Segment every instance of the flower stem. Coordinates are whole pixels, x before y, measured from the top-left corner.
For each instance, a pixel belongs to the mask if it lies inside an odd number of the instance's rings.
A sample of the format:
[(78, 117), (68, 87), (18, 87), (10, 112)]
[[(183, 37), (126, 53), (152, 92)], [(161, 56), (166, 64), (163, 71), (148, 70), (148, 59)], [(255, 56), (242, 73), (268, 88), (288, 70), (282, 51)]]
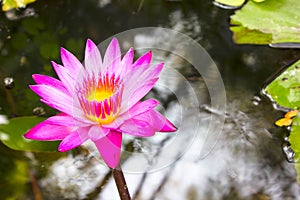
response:
[(112, 173), (117, 187), (118, 189), (119, 195), (121, 200), (131, 200), (131, 199), (126, 182), (124, 176), (124, 175), (120, 166), (116, 167), (117, 168), (112, 169)]

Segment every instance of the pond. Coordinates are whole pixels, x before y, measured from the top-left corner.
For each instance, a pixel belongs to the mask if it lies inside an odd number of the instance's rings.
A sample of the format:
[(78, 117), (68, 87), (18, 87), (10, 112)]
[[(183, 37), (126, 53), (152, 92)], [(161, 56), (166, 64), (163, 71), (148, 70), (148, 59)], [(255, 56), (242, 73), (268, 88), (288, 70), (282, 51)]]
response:
[[(287, 161), (287, 129), (275, 127), (274, 122), (284, 114), (274, 109), (270, 101), (259, 93), (267, 80), (283, 67), (288, 65), (299, 58), (299, 49), (278, 49), (263, 45), (239, 45), (234, 43), (229, 28), (230, 15), (235, 11), (219, 8), (209, 1), (200, 0), (182, 1), (171, 0), (157, 1), (123, 1), (97, 0), (89, 1), (67, 0), (61, 1), (38, 0), (24, 8), (0, 13), (0, 19), (0, 123), (5, 123), (6, 119), (33, 115), (47, 117), (54, 115), (58, 112), (39, 101), (39, 97), (27, 87), (33, 84), (32, 74), (41, 74), (56, 76), (51, 64), (51, 60), (61, 64), (59, 48), (63, 46), (83, 62), (85, 42), (89, 38), (106, 49), (107, 43), (101, 43), (116, 34), (124, 51), (134, 45), (136, 55), (140, 56), (149, 49), (153, 51), (154, 62), (165, 62), (165, 67), (160, 77), (159, 84), (145, 97), (158, 99), (162, 104), (157, 108), (179, 128), (176, 133), (158, 133), (150, 138), (124, 137), (121, 163), (130, 193), (134, 199), (269, 199), (299, 199), (300, 191), (293, 163)], [(111, 172), (101, 159), (91, 143), (87, 142), (82, 146), (66, 153), (20, 151), (11, 149), (0, 142), (0, 199), (106, 199), (110, 200), (119, 199), (118, 193)], [(193, 53), (185, 49), (175, 50), (182, 41), (174, 40), (171, 29), (194, 40), (204, 48), (208, 54), (198, 59), (206, 65), (207, 78), (190, 62), (179, 55), (183, 51), (187, 58)], [(166, 45), (174, 54), (162, 50)], [(139, 33), (130, 35), (130, 30), (134, 30)], [(212, 104), (216, 99), (219, 107)], [(136, 28), (153, 27), (142, 29)]]

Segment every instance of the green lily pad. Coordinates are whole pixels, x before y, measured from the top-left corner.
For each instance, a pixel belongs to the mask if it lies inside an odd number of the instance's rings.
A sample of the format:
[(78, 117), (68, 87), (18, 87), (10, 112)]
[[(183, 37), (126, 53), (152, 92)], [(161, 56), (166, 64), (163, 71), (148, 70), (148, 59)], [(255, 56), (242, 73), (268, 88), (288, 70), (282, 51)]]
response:
[(280, 106), (289, 109), (298, 110), (300, 107), (300, 60), (296, 62), (288, 68), (274, 80), (263, 90), (266, 95), (274, 102)]
[(294, 152), (295, 153), (294, 158), (295, 162), (299, 162), (300, 160), (300, 116), (298, 116), (294, 118), (293, 119), (292, 129), (290, 134), (289, 139), (291, 146), (290, 146)]
[[(242, 26), (234, 26), (230, 27), (230, 30), (234, 32), (233, 39), (236, 43), (243, 44), (251, 43), (252, 44), (258, 44), (256, 45), (263, 44), (267, 44), (272, 43), (272, 34), (267, 34), (263, 33), (258, 30), (251, 30)], [(252, 42), (249, 42), (250, 41)]]
[[(243, 44), (247, 43), (252, 44), (257, 44), (256, 40), (260, 40), (260, 44), (270, 44), (270, 36), (272, 37), (271, 42), (272, 44), (281, 43), (300, 43), (300, 30), (299, 26), (300, 20), (299, 11), (300, 5), (300, 1), (290, 0), (268, 0), (259, 3), (252, 1), (248, 1), (246, 5), (242, 7), (242, 9), (237, 11), (232, 17), (231, 15), (231, 21), (234, 41), (237, 43)], [(255, 37), (250, 33), (254, 31), (259, 34)], [(247, 34), (241, 34), (241, 31), (245, 33)], [(259, 38), (264, 34), (263, 38)]]
[(294, 153), (295, 168), (297, 173), (297, 181), (300, 185), (300, 116), (298, 115), (297, 117), (293, 118), (293, 122), (289, 139), (291, 146), (290, 146)]
[(61, 142), (57, 141), (41, 141), (29, 140), (24, 138), (23, 135), (24, 134), (35, 125), (45, 120), (46, 118), (37, 117), (33, 116), (29, 116), (25, 117), (21, 117), (10, 119), (8, 124), (0, 124), (0, 138), (1, 142), (10, 148), (16, 150), (28, 151), (43, 152), (53, 152), (57, 151), (59, 143)]

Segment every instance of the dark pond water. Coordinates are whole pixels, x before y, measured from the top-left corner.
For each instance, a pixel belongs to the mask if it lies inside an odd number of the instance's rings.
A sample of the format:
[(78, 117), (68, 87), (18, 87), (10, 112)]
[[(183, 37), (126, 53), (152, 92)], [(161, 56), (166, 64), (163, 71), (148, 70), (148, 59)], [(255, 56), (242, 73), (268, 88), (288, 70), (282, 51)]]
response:
[[(147, 163), (132, 171), (137, 162), (132, 153), (123, 154), (122, 162), (130, 192), (135, 199), (293, 199), (299, 199), (300, 188), (296, 181), (296, 175), (293, 164), (288, 162), (282, 150), (285, 143), (284, 138), (287, 133), (284, 129), (277, 128), (272, 124), (283, 114), (274, 110), (270, 102), (259, 94), (267, 79), (282, 67), (299, 58), (299, 50), (287, 49), (275, 49), (267, 46), (237, 45), (233, 43), (229, 29), (229, 17), (234, 11), (220, 9), (208, 1), (201, 0), (181, 1), (118, 1), (102, 0), (94, 1), (62, 0), (54, 1), (39, 0), (25, 8), (0, 14), (0, 114), (9, 118), (39, 114), (50, 116), (57, 113), (40, 102), (38, 97), (27, 86), (34, 83), (31, 76), (34, 72), (55, 76), (49, 61), (60, 62), (59, 47), (64, 46), (82, 60), (85, 42), (88, 37), (98, 43), (120, 32), (135, 28), (146, 27), (161, 27), (176, 30), (191, 37), (204, 47), (217, 65), (225, 85), (227, 100), (225, 114), (211, 108), (210, 101), (205, 83), (199, 74), (192, 66), (176, 57), (158, 54), (158, 60), (163, 60), (172, 68), (176, 69), (188, 80), (191, 87), (186, 87), (180, 76), (171, 75), (165, 70), (160, 80), (171, 88), (156, 88), (149, 94), (161, 101), (168, 117), (177, 125), (184, 119), (181, 130), (176, 136), (180, 141), (169, 147), (171, 161), (149, 172), (147, 166), (163, 157), (160, 152), (162, 146), (166, 146), (165, 151), (168, 151), (168, 143), (172, 143), (172, 134), (160, 135), (148, 140), (125, 138), (123, 148), (130, 152), (142, 152)], [(89, 152), (89, 143), (83, 147), (67, 153), (43, 153), (21, 152), (12, 150), (0, 143), (0, 199), (118, 199), (118, 194), (108, 168), (102, 164), (95, 152)], [(201, 142), (206, 140), (201, 133), (207, 130), (212, 116), (220, 116), (225, 122), (216, 120), (211, 126), (216, 127), (223, 127), (222, 133), (212, 138), (219, 143), (206, 146)], [(136, 46), (162, 41), (165, 36), (157, 34), (140, 37)], [(195, 124), (200, 119), (197, 137), (187, 149), (181, 147), (194, 136)], [(196, 95), (200, 106), (190, 104), (192, 96)], [(182, 98), (180, 103), (170, 94), (169, 90), (177, 91), (177, 98)], [(206, 148), (208, 153), (199, 155), (199, 151)]]

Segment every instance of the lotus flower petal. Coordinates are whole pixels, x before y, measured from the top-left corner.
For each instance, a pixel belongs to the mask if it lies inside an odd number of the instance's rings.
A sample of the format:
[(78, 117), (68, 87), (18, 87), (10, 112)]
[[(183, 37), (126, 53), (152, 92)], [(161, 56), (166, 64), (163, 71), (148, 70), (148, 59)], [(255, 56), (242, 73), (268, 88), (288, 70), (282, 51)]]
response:
[(115, 168), (118, 166), (120, 157), (122, 140), (122, 134), (119, 132), (111, 130), (109, 134), (107, 134), (107, 136), (100, 139), (94, 142), (101, 156), (109, 167), (114, 168)]
[(99, 72), (104, 70), (104, 68), (102, 64), (102, 60), (101, 55), (99, 51), (97, 46), (89, 39), (88, 38), (86, 45), (85, 53), (85, 57), (84, 64), (85, 62), (85, 67), (87, 71), (90, 75), (97, 75)]
[(74, 131), (74, 128), (73, 127), (65, 126), (61, 126), (50, 124), (46, 120), (38, 124), (31, 129), (25, 134), (24, 133), (24, 137), (28, 139), (39, 140), (50, 140), (48, 141), (57, 140), (61, 140), (63, 139), (73, 131)]
[(114, 74), (115, 69), (119, 66), (120, 66), (121, 58), (121, 53), (120, 49), (119, 44), (116, 38), (113, 38), (108, 47), (106, 51), (104, 56), (103, 65), (106, 70), (106, 73), (110, 74)]
[(151, 110), (142, 113), (127, 120), (123, 123), (119, 129), (121, 131), (130, 135), (142, 137), (147, 137), (152, 136), (157, 132), (173, 132), (177, 130), (175, 126), (168, 120), (166, 118), (156, 111), (151, 109)]
[(127, 102), (123, 104), (122, 103), (121, 112), (122, 113), (129, 108), (130, 108), (134, 105), (141, 99), (152, 89), (156, 82), (157, 82), (158, 78), (156, 78), (141, 86), (140, 86), (133, 91), (132, 90), (131, 94), (126, 94), (130, 96), (125, 96), (125, 93), (124, 96), (124, 102)]
[(44, 85), (48, 85), (58, 89), (59, 90), (65, 93), (68, 93), (67, 89), (65, 87), (62, 82), (56, 79), (45, 75), (37, 74), (33, 74), (32, 77), (37, 84)]
[(150, 63), (152, 58), (152, 52), (150, 51), (146, 53), (139, 58), (134, 62), (133, 67), (148, 66), (149, 66)]
[(124, 56), (120, 64), (120, 67), (116, 68), (115, 69), (114, 74), (115, 72), (115, 76), (122, 78), (120, 79), (125, 79), (127, 74), (128, 73), (129, 73), (132, 67), (133, 60), (134, 54), (133, 48), (130, 48), (126, 54)]
[(76, 57), (71, 53), (65, 49), (63, 48), (61, 48), (61, 56), (62, 62), (64, 66), (68, 71), (69, 73), (74, 75), (75, 78), (76, 76), (83, 67), (82, 65)]
[(84, 128), (80, 128), (70, 134), (63, 139), (58, 148), (58, 151), (63, 152), (70, 150), (79, 146), (88, 139), (88, 135), (86, 133), (88, 132), (89, 128), (85, 127)]
[(150, 126), (149, 122), (142, 120), (133, 119), (129, 119), (124, 122), (119, 129), (121, 131), (124, 133), (135, 136), (140, 137), (149, 137), (154, 135), (155, 134), (155, 130), (154, 128)]
[(55, 115), (57, 116), (53, 116), (47, 119), (47, 123), (50, 124), (54, 125), (65, 126), (80, 127), (92, 125), (86, 122), (88, 122), (86, 119), (84, 122), (76, 120), (74, 117), (67, 115)]
[(147, 99), (149, 100), (144, 100), (146, 101), (136, 103), (132, 108), (118, 117), (114, 122), (115, 124), (104, 126), (107, 127), (116, 128), (118, 127), (126, 120), (141, 114), (150, 110), (157, 106), (159, 103), (157, 100), (153, 99)]
[(75, 84), (75, 80), (73, 78), (68, 72), (68, 70), (64, 67), (55, 63), (56, 62), (52, 62), (53, 68), (54, 66), (55, 71), (59, 78), (62, 82), (65, 87), (69, 92), (71, 94), (73, 93)]
[(110, 129), (100, 127), (97, 125), (95, 125), (91, 127), (88, 133), (89, 137), (92, 141), (96, 141), (104, 137), (109, 133)]
[(177, 130), (177, 128), (167, 119), (161, 114), (158, 112), (154, 110), (152, 110), (149, 112), (151, 120), (151, 125), (156, 131), (163, 132), (173, 132)]
[(54, 88), (50, 86), (46, 85), (31, 85), (30, 88), (41, 97), (44, 101), (45, 102), (52, 107), (55, 108), (60, 111), (66, 113), (70, 115), (72, 115), (72, 111), (73, 109), (72, 105), (72, 101), (71, 97), (64, 93), (65, 92), (58, 89), (60, 88)]

